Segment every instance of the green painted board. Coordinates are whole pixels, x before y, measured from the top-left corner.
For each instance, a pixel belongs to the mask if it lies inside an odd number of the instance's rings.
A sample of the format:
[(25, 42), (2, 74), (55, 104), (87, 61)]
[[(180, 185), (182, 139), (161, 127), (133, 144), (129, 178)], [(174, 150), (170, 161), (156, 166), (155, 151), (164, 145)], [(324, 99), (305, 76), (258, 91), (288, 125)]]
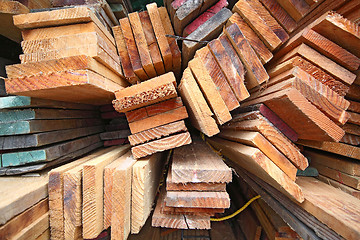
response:
[(5, 97), (1, 97), (0, 100), (0, 109), (17, 108), (41, 107), (48, 108), (72, 109), (81, 109), (94, 110), (99, 108), (96, 106), (84, 104), (66, 102), (49, 100), (29, 97), (23, 96), (9, 96)]
[(0, 150), (7, 150), (24, 148), (39, 147), (44, 145), (56, 143), (81, 137), (103, 132), (105, 128), (101, 125), (95, 126), (82, 128), (53, 131), (43, 133), (39, 133), (23, 135), (18, 135), (4, 136), (0, 137)]
[(45, 162), (52, 161), (65, 155), (79, 150), (95, 143), (100, 142), (99, 134), (94, 135), (56, 144), (51, 146), (33, 150), (20, 152), (8, 153), (1, 154), (2, 167), (17, 166), (33, 163)]
[(78, 128), (92, 126), (101, 125), (103, 120), (94, 118), (96, 119), (75, 119), (53, 120), (33, 120), (21, 121), (9, 123), (0, 123), (0, 136), (18, 135), (23, 134), (28, 134), (32, 133), (52, 131), (66, 129)]

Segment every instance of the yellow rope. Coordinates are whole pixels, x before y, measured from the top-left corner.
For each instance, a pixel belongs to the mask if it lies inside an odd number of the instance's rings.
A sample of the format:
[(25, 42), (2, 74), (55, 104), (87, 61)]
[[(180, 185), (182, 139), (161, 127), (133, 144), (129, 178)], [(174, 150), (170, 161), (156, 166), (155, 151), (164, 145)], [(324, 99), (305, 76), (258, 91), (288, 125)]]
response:
[(240, 213), (248, 207), (251, 203), (257, 199), (261, 198), (260, 197), (260, 195), (258, 195), (256, 196), (251, 199), (242, 207), (238, 210), (232, 214), (224, 217), (218, 218), (210, 218), (211, 221), (215, 222), (224, 221), (230, 219), (234, 217)]

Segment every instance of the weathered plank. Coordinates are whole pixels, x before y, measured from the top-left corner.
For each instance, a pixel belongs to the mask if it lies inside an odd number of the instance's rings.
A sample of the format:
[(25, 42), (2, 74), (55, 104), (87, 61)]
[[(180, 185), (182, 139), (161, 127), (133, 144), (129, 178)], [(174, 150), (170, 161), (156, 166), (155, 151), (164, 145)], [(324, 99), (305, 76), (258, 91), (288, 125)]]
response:
[(309, 12), (310, 8), (309, 4), (304, 0), (294, 1), (296, 0), (281, 0), (277, 1), (288, 13), (294, 20), (298, 22), (300, 20)]

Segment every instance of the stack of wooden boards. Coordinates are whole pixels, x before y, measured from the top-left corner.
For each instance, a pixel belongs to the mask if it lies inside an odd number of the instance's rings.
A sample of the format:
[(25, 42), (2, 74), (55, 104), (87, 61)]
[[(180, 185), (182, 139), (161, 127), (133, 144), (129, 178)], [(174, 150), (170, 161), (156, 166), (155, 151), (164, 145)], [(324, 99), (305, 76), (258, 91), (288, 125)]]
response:
[(210, 217), (218, 213), (222, 213), (226, 209), (230, 207), (230, 198), (226, 191), (226, 184), (232, 181), (232, 171), (215, 152), (200, 139), (198, 139), (191, 144), (174, 150), (166, 181), (166, 186), (160, 194), (152, 218), (152, 227), (159, 227), (185, 229), (210, 229)]
[(8, 79), (6, 79), (6, 88), (8, 93), (61, 101), (88, 103), (97, 105), (108, 104), (114, 99), (114, 92), (128, 85), (122, 74), (119, 58), (116, 52), (115, 42), (113, 37), (90, 9), (84, 6), (18, 15), (14, 17), (14, 24), (21, 29), (24, 41), (21, 43), (24, 54), (20, 55), (21, 64), (11, 65), (6, 68)]
[(39, 176), (9, 177), (1, 177), (0, 180), (0, 239), (50, 239), (49, 218), (48, 184), (48, 177), (47, 172), (43, 172)]
[(120, 25), (113, 27), (113, 31), (125, 77), (132, 84), (147, 80), (171, 71), (179, 78), (181, 74), (181, 53), (175, 39), (166, 37), (166, 34), (174, 35), (173, 30), (166, 8), (162, 7), (158, 8), (156, 3), (146, 5), (147, 11), (139, 12), (134, 12), (128, 15), (128, 17), (120, 19)]
[(75, 161), (52, 170), (49, 174), (49, 196), (51, 239), (94, 239), (105, 229), (111, 228), (111, 239), (126, 239), (129, 233), (138, 233), (150, 214), (162, 173), (165, 159), (159, 154), (155, 154), (150, 157), (141, 159), (136, 162), (129, 151), (130, 145), (123, 145), (100, 150)]
[(126, 144), (129, 144), (128, 137), (130, 134), (129, 126), (124, 113), (118, 113), (114, 108), (112, 104), (100, 106), (99, 110), (100, 110), (102, 119), (108, 123), (105, 126), (105, 132), (101, 133), (100, 136), (101, 140), (104, 141), (104, 146), (106, 147)]
[(174, 73), (170, 72), (149, 80), (118, 91), (115, 94), (116, 98), (113, 102), (116, 111), (125, 113), (129, 126), (132, 135), (128, 137), (130, 144), (133, 146), (131, 150), (135, 159), (150, 155), (154, 153), (163, 151), (182, 146), (191, 143), (191, 138), (184, 121), (188, 116), (186, 108), (177, 93), (176, 87), (177, 85)]
[(0, 98), (0, 122), (1, 162), (0, 175), (9, 175), (20, 174), (32, 171), (37, 171), (66, 162), (83, 155), (103, 145), (98, 134), (104, 131), (103, 123), (95, 106), (89, 105), (45, 100), (41, 99), (19, 96), (9, 96)]

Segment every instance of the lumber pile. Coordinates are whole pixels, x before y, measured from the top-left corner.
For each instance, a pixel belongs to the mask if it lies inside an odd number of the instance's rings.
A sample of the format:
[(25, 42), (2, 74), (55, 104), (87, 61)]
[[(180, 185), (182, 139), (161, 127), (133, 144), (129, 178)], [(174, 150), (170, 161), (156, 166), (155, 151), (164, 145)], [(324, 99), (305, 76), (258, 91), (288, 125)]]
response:
[(152, 219), (152, 227), (159, 227), (185, 229), (210, 229), (210, 217), (218, 213), (222, 213), (226, 209), (230, 207), (230, 200), (229, 196), (226, 192), (226, 183), (232, 182), (232, 174), (231, 170), (216, 153), (211, 150), (201, 139), (198, 139), (191, 144), (174, 150), (171, 161), (166, 180), (166, 186), (160, 193)]
[(183, 104), (181, 98), (177, 96), (175, 75), (171, 72), (121, 90), (115, 93), (116, 98), (113, 102), (114, 108), (119, 112), (125, 113), (129, 126), (131, 134), (128, 138), (131, 145), (133, 146), (131, 150), (135, 159), (150, 155), (154, 153), (164, 151), (191, 143), (191, 138), (184, 121), (188, 116), (186, 108)]
[(128, 144), (129, 143), (128, 138), (130, 131), (129, 126), (124, 113), (119, 113), (114, 109), (113, 105), (109, 104), (109, 105), (100, 106), (99, 110), (100, 110), (102, 119), (107, 122), (105, 126), (105, 131), (100, 134), (101, 141), (104, 141), (104, 146), (106, 147), (119, 145)]
[(172, 26), (166, 9), (163, 7), (158, 8), (156, 3), (146, 5), (147, 11), (130, 13), (127, 17), (120, 19), (120, 25), (113, 27), (113, 31), (121, 62), (125, 78), (132, 84), (147, 80), (163, 74), (167, 72), (173, 71), (178, 78), (181, 73), (181, 53), (175, 39), (166, 36), (167, 34), (174, 35)]
[(95, 106), (82, 104), (52, 101), (21, 96), (9, 96), (0, 98), (0, 124), (1, 162), (0, 175), (7, 175), (22, 174), (28, 172), (37, 171), (67, 162), (102, 146), (99, 135), (104, 129), (103, 123)]
[(20, 55), (21, 64), (7, 66), (6, 70), (8, 77), (5, 82), (8, 94), (13, 94), (61, 101), (76, 102), (100, 105), (110, 103), (114, 96), (114, 92), (128, 85), (123, 76), (115, 45), (114, 39), (92, 10), (83, 6), (17, 15), (14, 19), (14, 24), (22, 30), (23, 40), (21, 44), (24, 54)]

